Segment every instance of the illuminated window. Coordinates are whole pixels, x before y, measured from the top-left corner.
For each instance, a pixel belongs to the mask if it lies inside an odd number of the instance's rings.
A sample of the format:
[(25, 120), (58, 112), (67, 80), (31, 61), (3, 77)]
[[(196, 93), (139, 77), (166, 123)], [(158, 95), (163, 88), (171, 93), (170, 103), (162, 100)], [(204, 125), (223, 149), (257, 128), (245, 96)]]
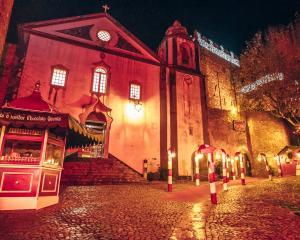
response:
[(105, 68), (101, 67), (97, 67), (94, 72), (93, 79), (92, 91), (98, 93), (106, 94), (107, 84), (107, 70)]
[(130, 86), (130, 99), (139, 100), (141, 99), (141, 87), (140, 85), (135, 83), (131, 83)]
[(98, 30), (97, 36), (99, 40), (106, 42), (110, 41), (111, 37), (110, 33), (106, 31), (102, 30), (100, 30), (99, 32)]
[(54, 68), (52, 72), (52, 76), (51, 83), (53, 86), (64, 87), (65, 85), (65, 83), (67, 75), (67, 70), (60, 68)]

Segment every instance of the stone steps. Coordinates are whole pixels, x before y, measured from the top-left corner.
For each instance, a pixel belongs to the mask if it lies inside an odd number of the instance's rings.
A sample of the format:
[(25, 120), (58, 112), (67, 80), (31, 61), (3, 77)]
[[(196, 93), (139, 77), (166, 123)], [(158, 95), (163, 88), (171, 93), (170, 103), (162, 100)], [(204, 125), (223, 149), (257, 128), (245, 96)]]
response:
[(146, 181), (140, 174), (112, 155), (110, 154), (108, 159), (100, 158), (80, 158), (73, 156), (71, 160), (67, 160), (64, 164), (64, 169), (62, 173), (61, 183), (67, 185), (86, 185), (109, 184), (134, 183), (146, 183)]

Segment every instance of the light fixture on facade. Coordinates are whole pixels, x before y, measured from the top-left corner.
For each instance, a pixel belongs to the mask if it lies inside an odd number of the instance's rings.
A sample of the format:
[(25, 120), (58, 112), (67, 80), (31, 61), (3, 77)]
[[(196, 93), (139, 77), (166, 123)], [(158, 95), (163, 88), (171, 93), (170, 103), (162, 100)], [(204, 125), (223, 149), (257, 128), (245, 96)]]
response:
[(137, 123), (141, 121), (143, 119), (144, 115), (144, 110), (141, 102), (137, 101), (128, 101), (128, 102), (125, 106), (125, 113), (127, 118), (130, 122), (134, 122)]
[(238, 112), (238, 110), (236, 106), (232, 106), (230, 111), (232, 116), (236, 116)]
[(137, 112), (140, 112), (142, 109), (142, 103), (138, 101), (135, 101), (134, 103), (134, 107)]
[(264, 160), (264, 156), (266, 156), (262, 153), (259, 153), (257, 158), (258, 162), (262, 162)]

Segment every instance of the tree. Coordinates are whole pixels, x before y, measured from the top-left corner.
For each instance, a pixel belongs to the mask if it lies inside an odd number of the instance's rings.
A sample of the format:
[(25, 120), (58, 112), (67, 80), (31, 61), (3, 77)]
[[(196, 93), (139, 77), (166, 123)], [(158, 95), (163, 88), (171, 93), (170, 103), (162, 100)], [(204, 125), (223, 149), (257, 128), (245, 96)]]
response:
[(300, 134), (300, 17), (296, 16), (295, 21), (287, 26), (270, 27), (265, 33), (257, 32), (252, 40), (248, 42), (245, 51), (241, 54), (240, 63), (240, 68), (237, 74), (237, 85), (240, 90), (239, 95), (242, 110), (251, 111), (266, 111), (277, 117), (284, 119), (294, 127), (296, 134)]

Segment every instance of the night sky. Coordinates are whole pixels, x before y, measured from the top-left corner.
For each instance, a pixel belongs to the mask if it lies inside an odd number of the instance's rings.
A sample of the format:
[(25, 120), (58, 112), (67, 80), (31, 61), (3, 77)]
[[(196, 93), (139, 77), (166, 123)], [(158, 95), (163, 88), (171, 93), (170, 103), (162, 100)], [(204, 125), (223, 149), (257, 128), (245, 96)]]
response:
[(228, 49), (233, 51), (239, 54), (245, 46), (245, 41), (249, 40), (258, 30), (264, 30), (271, 25), (287, 24), (293, 19), (297, 10), (300, 14), (300, 0), (225, 0), (221, 1), (205, 0), (108, 0), (104, 1), (94, 0), (15, 0), (8, 35), (8, 42), (17, 42), (17, 36), (16, 25), (20, 23), (44, 20), (102, 12), (101, 6), (106, 3), (110, 6), (109, 13), (134, 34), (151, 48), (155, 51), (167, 28), (177, 19), (188, 28), (189, 32), (192, 34), (194, 29), (199, 30), (202, 34)]

